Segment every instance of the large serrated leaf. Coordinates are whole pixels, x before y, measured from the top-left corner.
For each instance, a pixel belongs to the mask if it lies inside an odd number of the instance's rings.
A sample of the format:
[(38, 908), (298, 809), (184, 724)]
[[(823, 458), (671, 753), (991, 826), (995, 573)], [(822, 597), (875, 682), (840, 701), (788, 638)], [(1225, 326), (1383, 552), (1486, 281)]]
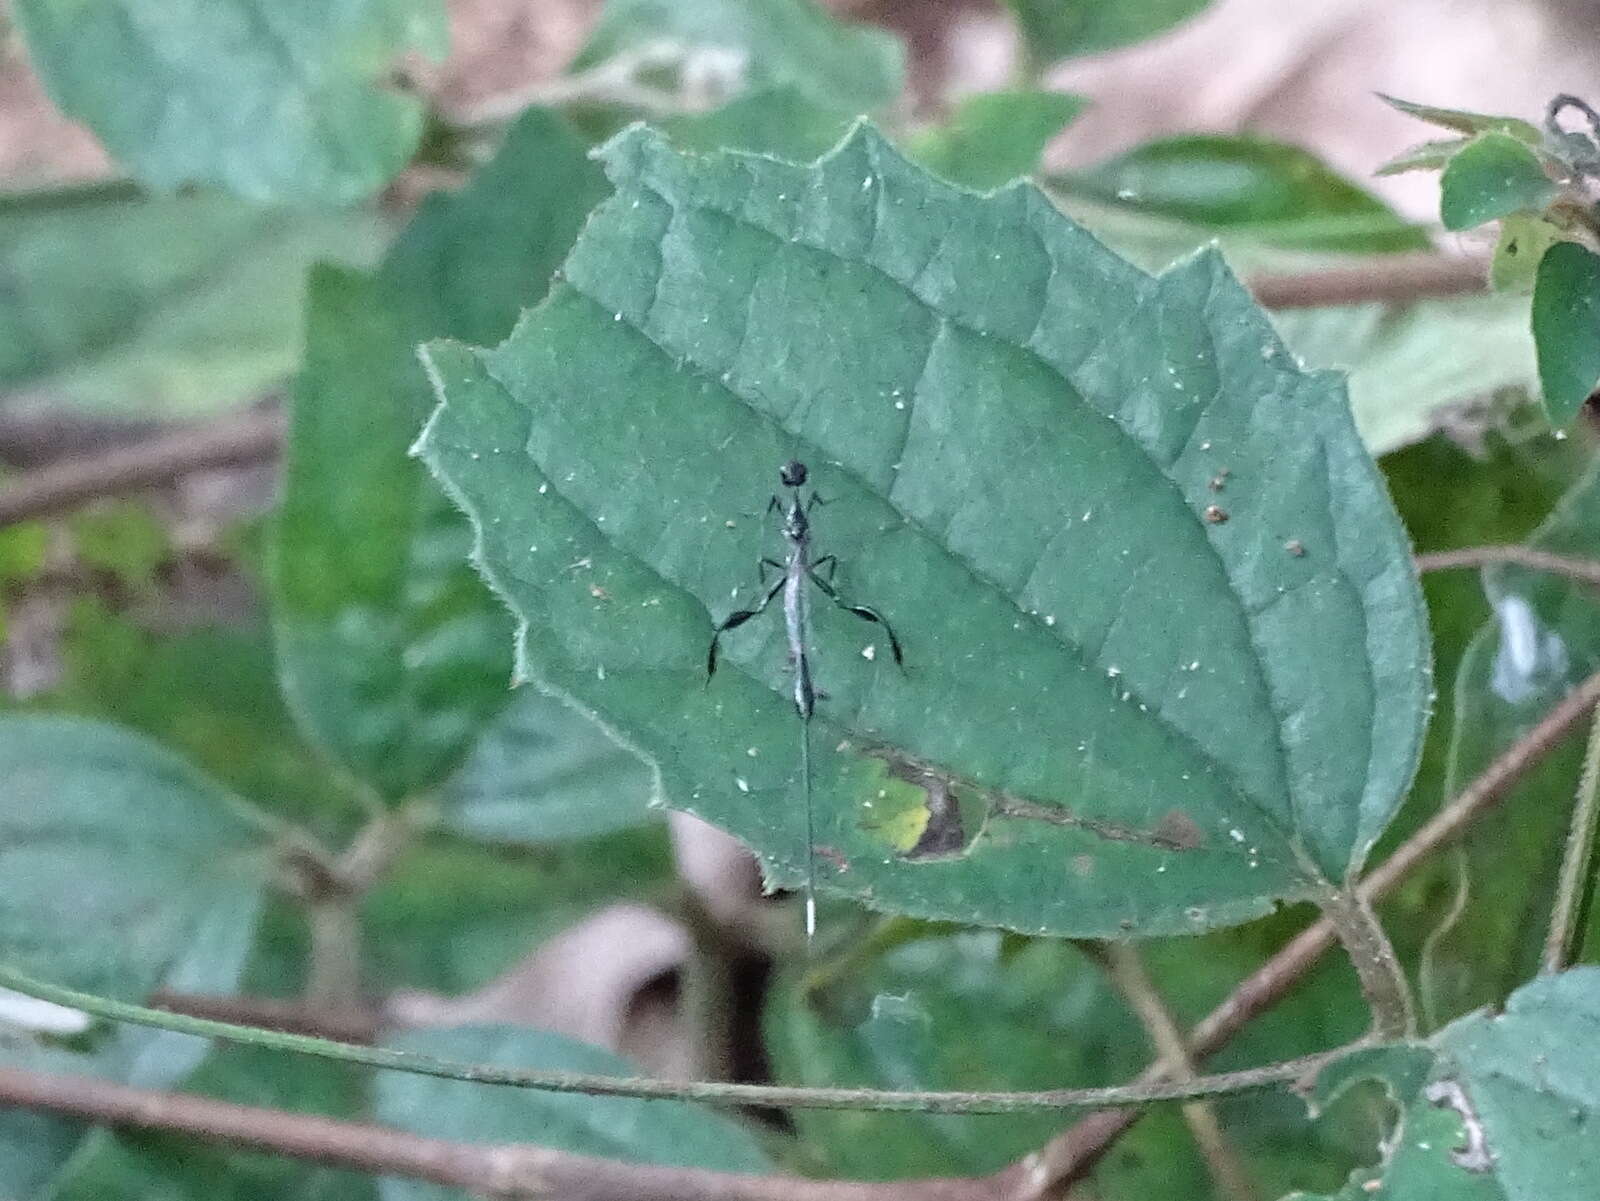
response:
[[(815, 617), (817, 833), (825, 885), (887, 910), (1087, 936), (1189, 931), (1243, 919), (1346, 878), (1384, 827), (1414, 768), (1429, 688), (1425, 619), (1403, 532), (1354, 429), (1338, 377), (1300, 371), (1219, 257), (1206, 252), (1153, 279), (1117, 258), (1024, 184), (984, 198), (934, 181), (864, 126), (812, 168), (738, 154), (681, 156), (644, 128), (623, 133), (601, 153), (617, 193), (594, 213), (552, 294), (493, 352), (440, 343), (427, 351), (441, 403), (419, 449), (476, 522), (481, 566), (523, 620), (522, 669), (600, 716), (661, 768), (666, 800), (726, 827), (758, 849), (776, 883), (798, 880), (806, 854), (788, 669), (776, 625), (752, 625), (726, 639), (728, 669), (706, 687), (705, 648), (712, 624), (736, 607), (770, 531), (760, 515), (781, 461), (795, 454), (813, 465), (819, 549), (840, 555), (840, 592), (882, 610), (902, 631), (908, 669), (898, 673), (872, 629), (827, 605)], [(966, 851), (919, 859), (906, 854), (946, 791), (987, 817), (965, 823)]]
[(334, 5), (284, 5), (256, 0), (115, 0), (87, 5), (69, 0), (19, 0), (15, 13), (45, 87), (64, 112), (83, 122), (145, 185), (170, 190), (192, 184), (221, 187), (250, 200), (310, 204), (344, 204), (362, 199), (384, 184), (409, 158), (423, 129), (422, 105), (390, 82), (398, 57), (415, 49), (442, 58), (448, 32), (439, 0), (360, 0)]

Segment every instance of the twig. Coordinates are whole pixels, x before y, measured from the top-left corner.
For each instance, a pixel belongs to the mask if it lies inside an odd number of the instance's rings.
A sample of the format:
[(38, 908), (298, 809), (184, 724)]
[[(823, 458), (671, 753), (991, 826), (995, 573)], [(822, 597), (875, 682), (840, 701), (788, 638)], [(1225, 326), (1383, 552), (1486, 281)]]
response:
[(563, 1201), (985, 1201), (1002, 1201), (991, 1179), (929, 1179), (875, 1183), (820, 1181), (787, 1176), (742, 1175), (661, 1165), (608, 1160), (525, 1145), (456, 1142), (416, 1135), (387, 1127), (252, 1107), (196, 1096), (126, 1087), (101, 1080), (0, 1069), (0, 1105), (46, 1111), (122, 1128), (177, 1134), (367, 1173), (423, 1180), (506, 1201), (559, 1197)]
[[(1076, 944), (1081, 951), (1101, 965), (1108, 978), (1140, 1020), (1159, 1060), (1174, 1080), (1195, 1079), (1195, 1068), (1177, 1021), (1167, 1007), (1136, 948), (1126, 943), (1079, 940)], [(1198, 1100), (1184, 1103), (1180, 1108), (1220, 1196), (1235, 1201), (1250, 1201), (1258, 1195), (1242, 1161), (1222, 1127), (1211, 1102)]]
[(1592, 722), (1568, 837), (1566, 843), (1542, 961), (1542, 972), (1553, 973), (1565, 970), (1576, 958), (1583, 940), (1589, 902), (1592, 896), (1596, 833), (1600, 823), (1600, 709)]
[(1441, 570), (1482, 567), (1502, 564), (1519, 566), (1534, 570), (1548, 572), (1600, 586), (1600, 560), (1547, 552), (1526, 546), (1512, 545), (1490, 545), (1416, 555), (1414, 561), (1418, 571), (1424, 573)]
[[(1494, 806), (1506, 792), (1590, 714), (1600, 700), (1600, 672), (1594, 673), (1573, 690), (1530, 731), (1510, 747), (1360, 883), (1360, 895), (1371, 904), (1389, 893), (1439, 848), (1453, 841), (1474, 821)], [(1325, 919), (1317, 920), (1274, 955), (1191, 1030), (1187, 1041), (1191, 1055), (1198, 1061), (1220, 1050), (1252, 1019), (1281, 1000), (1337, 941), (1332, 925)], [(1137, 1110), (1108, 1110), (1087, 1115), (1043, 1148), (1000, 1173), (1018, 1184), (1019, 1199), (1043, 1198), (1084, 1175), (1139, 1117)], [(1165, 1078), (1166, 1068), (1158, 1062), (1139, 1078), (1142, 1083)]]
[(89, 457), (69, 459), (28, 473), (0, 493), (0, 526), (56, 514), (102, 496), (121, 494), (167, 483), (190, 472), (258, 462), (275, 455), (282, 440), (283, 417), (274, 410), (254, 409), (202, 425), (193, 426)]
[(1428, 254), (1380, 256), (1355, 266), (1294, 273), (1254, 275), (1245, 281), (1259, 304), (1270, 309), (1316, 308), (1367, 303), (1394, 303), (1475, 294), (1485, 291), (1488, 270), (1486, 262), (1472, 258)]
[(1280, 1063), (1176, 1083), (1163, 1080), (1131, 1085), (1018, 1092), (910, 1091), (857, 1088), (811, 1088), (708, 1081), (681, 1081), (540, 1069), (525, 1069), (449, 1060), (398, 1050), (353, 1044), (221, 1022), (152, 1009), (47, 983), (0, 963), (0, 987), (114, 1021), (355, 1064), (441, 1078), (562, 1093), (696, 1101), (725, 1105), (763, 1105), (773, 1107), (943, 1113), (1007, 1113), (1146, 1104), (1258, 1090), (1299, 1078), (1339, 1052), (1323, 1052)]

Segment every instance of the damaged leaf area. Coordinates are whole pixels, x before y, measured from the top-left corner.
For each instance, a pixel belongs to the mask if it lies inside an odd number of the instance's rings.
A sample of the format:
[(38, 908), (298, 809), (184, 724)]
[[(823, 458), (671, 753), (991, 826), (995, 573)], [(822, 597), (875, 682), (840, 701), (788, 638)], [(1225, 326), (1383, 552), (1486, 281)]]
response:
[(1378, 1048), (1352, 1054), (1326, 1068), (1313, 1087), (1312, 1108), (1324, 1108), (1354, 1084), (1369, 1078), (1382, 1082), (1401, 1113), (1378, 1168), (1359, 1171), (1338, 1195), (1316, 1199), (1297, 1193), (1303, 1201), (1351, 1201), (1373, 1197), (1397, 1201), (1571, 1201), (1592, 1198), (1600, 1170), (1600, 968), (1582, 967), (1537, 980), (1512, 994), (1503, 1014), (1475, 1013), (1446, 1026), (1426, 1043)]
[(1207, 251), (1153, 278), (1114, 255), (1025, 183), (982, 196), (934, 180), (864, 124), (810, 167), (740, 153), (684, 154), (637, 126), (599, 151), (615, 191), (593, 214), (550, 296), (495, 350), (435, 342), (423, 351), (441, 402), (418, 449), (475, 523), (479, 565), (519, 618), (521, 671), (591, 713), (658, 767), (664, 800), (730, 830), (759, 852), (773, 886), (797, 884), (807, 861), (796, 716), (778, 606), (723, 638), (721, 668), (708, 684), (705, 653), (714, 623), (759, 601), (758, 561), (783, 549), (765, 509), (784, 460), (804, 460), (823, 503), (811, 516), (816, 553), (837, 555), (839, 596), (882, 612), (901, 636), (906, 667), (898, 669), (880, 630), (813, 593), (813, 672), (820, 695), (812, 730), (818, 885), (888, 912), (1076, 936), (1168, 935), (1238, 922), (1346, 879), (1384, 828), (1414, 769), (1430, 687), (1423, 610), (1406, 540), (1374, 467), (1356, 436), (1339, 376), (1301, 370), (1220, 258)]

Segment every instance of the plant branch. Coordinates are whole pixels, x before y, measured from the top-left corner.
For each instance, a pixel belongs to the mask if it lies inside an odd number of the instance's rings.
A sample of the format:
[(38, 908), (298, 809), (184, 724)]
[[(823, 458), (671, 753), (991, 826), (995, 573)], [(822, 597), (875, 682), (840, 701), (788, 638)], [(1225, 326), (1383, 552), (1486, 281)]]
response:
[(1419, 572), (1482, 567), (1505, 564), (1556, 574), (1591, 584), (1600, 585), (1600, 560), (1552, 553), (1525, 546), (1513, 545), (1490, 545), (1416, 555), (1414, 562)]
[(1596, 710), (1591, 727), (1569, 832), (1566, 843), (1544, 951), (1542, 970), (1546, 973), (1560, 972), (1570, 966), (1580, 951), (1584, 935), (1588, 908), (1594, 885), (1595, 842), (1600, 823), (1600, 709)]
[[(1600, 701), (1600, 671), (1581, 682), (1535, 726), (1494, 761), (1359, 884), (1360, 894), (1370, 905), (1389, 893), (1437, 850), (1455, 840), (1472, 823), (1492, 808), (1523, 776), (1590, 715)], [(1249, 1021), (1281, 1000), (1337, 941), (1332, 924), (1325, 917), (1311, 924), (1245, 980), (1188, 1034), (1189, 1053), (1198, 1061), (1223, 1048)], [(1018, 1198), (1041, 1198), (1082, 1177), (1138, 1118), (1137, 1110), (1108, 1110), (1089, 1114), (1042, 1148), (1002, 1172), (1018, 1182)], [(1139, 1077), (1141, 1083), (1165, 1078), (1166, 1068), (1158, 1062)]]
[(197, 1096), (127, 1087), (100, 1080), (0, 1068), (0, 1108), (11, 1106), (49, 1112), (121, 1128), (181, 1135), (371, 1174), (423, 1180), (506, 1201), (559, 1198), (563, 1201), (999, 1201), (992, 1182), (986, 1179), (928, 1179), (877, 1184), (810, 1180), (787, 1176), (742, 1175), (662, 1165), (614, 1161), (526, 1145), (454, 1142), (422, 1136), (382, 1126), (252, 1107)]
[(1372, 303), (1396, 303), (1482, 293), (1486, 288), (1488, 263), (1476, 258), (1430, 254), (1380, 256), (1354, 266), (1284, 274), (1258, 274), (1245, 281), (1258, 303), (1269, 309), (1296, 309)]
[(1363, 995), (1371, 1011), (1373, 1038), (1383, 1041), (1411, 1038), (1416, 1034), (1414, 1009), (1409, 984), (1386, 934), (1369, 901), (1358, 888), (1332, 888), (1318, 903), (1326, 920), (1330, 923), (1357, 973)]
[(277, 410), (255, 408), (202, 425), (191, 426), (87, 457), (74, 457), (27, 473), (0, 493), (0, 526), (58, 514), (96, 498), (159, 486), (191, 472), (258, 462), (275, 455), (281, 443), (284, 421)]
[(914, 1091), (851, 1088), (810, 1088), (707, 1081), (681, 1081), (466, 1063), (385, 1048), (359, 1045), (216, 1021), (152, 1009), (39, 981), (8, 965), (0, 964), (0, 986), (109, 1020), (379, 1068), (449, 1079), (565, 1093), (695, 1101), (727, 1105), (945, 1113), (1006, 1113), (1133, 1105), (1252, 1091), (1294, 1080), (1319, 1066), (1337, 1052), (1326, 1052), (1280, 1063), (1176, 1083), (1164, 1080), (1103, 1088), (1074, 1088), (1021, 1092)]
[[(1087, 956), (1097, 962), (1141, 1022), (1161, 1064), (1173, 1080), (1193, 1080), (1197, 1073), (1178, 1023), (1163, 1000), (1136, 947), (1126, 943), (1079, 940), (1074, 944)], [(1209, 1101), (1195, 1100), (1182, 1104), (1182, 1113), (1220, 1196), (1237, 1201), (1250, 1201), (1258, 1195), (1243, 1162), (1224, 1131), (1213, 1106)]]

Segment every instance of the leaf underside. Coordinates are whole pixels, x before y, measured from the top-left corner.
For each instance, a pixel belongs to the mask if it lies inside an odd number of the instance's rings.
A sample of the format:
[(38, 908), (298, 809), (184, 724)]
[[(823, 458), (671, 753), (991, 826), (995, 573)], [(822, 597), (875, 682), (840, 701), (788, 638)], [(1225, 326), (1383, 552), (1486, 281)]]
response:
[(550, 296), (494, 351), (438, 342), (425, 351), (442, 403), (418, 448), (475, 522), (480, 566), (522, 620), (521, 670), (594, 713), (660, 768), (665, 800), (731, 830), (760, 852), (774, 884), (795, 883), (806, 859), (795, 719), (778, 614), (728, 635), (723, 669), (707, 687), (704, 656), (713, 622), (756, 600), (756, 559), (779, 551), (762, 511), (787, 457), (811, 464), (818, 553), (838, 553), (840, 594), (884, 612), (902, 634), (908, 667), (897, 672), (880, 632), (814, 596), (813, 670), (824, 693), (812, 735), (821, 883), (889, 911), (1074, 935), (1173, 933), (1246, 920), (1280, 898), (1310, 895), (1359, 865), (1410, 779), (1425, 718), (1429, 671), (1422, 606), (1402, 530), (1353, 427), (1339, 377), (1300, 370), (1216, 253), (1205, 252), (1153, 279), (1112, 254), (1025, 184), (982, 197), (932, 180), (864, 124), (811, 168), (743, 154), (680, 155), (643, 127), (624, 132), (600, 152), (616, 192), (593, 215)]

